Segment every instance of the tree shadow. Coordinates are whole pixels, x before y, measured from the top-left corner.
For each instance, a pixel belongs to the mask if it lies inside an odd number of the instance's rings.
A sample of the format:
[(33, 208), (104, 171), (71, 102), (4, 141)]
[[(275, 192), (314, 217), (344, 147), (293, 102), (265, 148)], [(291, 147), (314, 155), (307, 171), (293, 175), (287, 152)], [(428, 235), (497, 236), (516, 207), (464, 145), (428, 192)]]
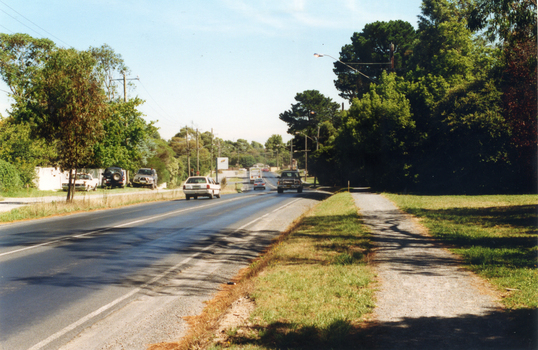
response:
[(451, 318), (435, 317), (406, 318), (400, 321), (388, 322), (370, 322), (357, 326), (346, 320), (337, 320), (323, 328), (306, 326), (283, 322), (275, 322), (265, 326), (257, 325), (245, 328), (243, 332), (237, 332), (226, 339), (233, 344), (261, 346), (265, 349), (361, 349), (384, 350), (451, 350), (455, 349), (494, 350), (513, 350), (536, 349), (538, 344), (536, 335), (537, 313), (535, 309), (521, 309), (510, 312), (494, 310), (485, 315), (463, 315)]

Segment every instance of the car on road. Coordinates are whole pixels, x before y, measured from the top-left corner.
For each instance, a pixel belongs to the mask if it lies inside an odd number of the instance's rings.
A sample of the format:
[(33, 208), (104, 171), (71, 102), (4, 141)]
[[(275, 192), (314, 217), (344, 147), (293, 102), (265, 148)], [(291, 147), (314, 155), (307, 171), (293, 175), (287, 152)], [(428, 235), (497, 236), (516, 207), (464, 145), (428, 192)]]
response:
[(112, 188), (116, 187), (120, 187), (124, 188), (127, 184), (127, 180), (126, 171), (119, 167), (108, 167), (103, 174), (103, 187), (108, 187)]
[(254, 190), (259, 189), (266, 189), (266, 184), (265, 180), (261, 179), (255, 179), (254, 181), (253, 188)]
[(183, 190), (186, 198), (188, 201), (191, 197), (195, 199), (199, 197), (220, 198), (221, 191), (221, 187), (219, 183), (214, 181), (211, 177), (201, 176), (192, 176), (187, 179), (183, 186)]
[(303, 189), (303, 184), (300, 175), (298, 171), (287, 170), (282, 172), (278, 178), (277, 185), (277, 192), (282, 194), (284, 190), (297, 190), (298, 193), (302, 193)]
[[(99, 184), (99, 180), (93, 178), (92, 174), (82, 173), (77, 173), (75, 177), (74, 184), (75, 191), (80, 190), (85, 191), (96, 190)], [(69, 182), (62, 182), (62, 188), (65, 192), (68, 190)]]
[(156, 189), (158, 182), (158, 175), (155, 169), (151, 168), (140, 168), (137, 172), (133, 179), (132, 184), (133, 187), (148, 187), (152, 189)]

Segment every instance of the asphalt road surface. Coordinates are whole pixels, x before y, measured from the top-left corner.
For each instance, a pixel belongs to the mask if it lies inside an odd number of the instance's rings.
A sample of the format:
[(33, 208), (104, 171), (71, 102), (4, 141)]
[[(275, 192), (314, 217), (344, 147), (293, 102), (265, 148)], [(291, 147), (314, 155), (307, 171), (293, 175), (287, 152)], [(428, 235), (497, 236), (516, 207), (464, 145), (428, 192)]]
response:
[(184, 316), (198, 314), (203, 308), (203, 302), (211, 298), (221, 285), (229, 280), (295, 219), (327, 195), (312, 191), (278, 194), (270, 189), (223, 196), (219, 199), (180, 200), (154, 203), (5, 225), (0, 225), (0, 349), (145, 349), (148, 344), (179, 339), (185, 330)]

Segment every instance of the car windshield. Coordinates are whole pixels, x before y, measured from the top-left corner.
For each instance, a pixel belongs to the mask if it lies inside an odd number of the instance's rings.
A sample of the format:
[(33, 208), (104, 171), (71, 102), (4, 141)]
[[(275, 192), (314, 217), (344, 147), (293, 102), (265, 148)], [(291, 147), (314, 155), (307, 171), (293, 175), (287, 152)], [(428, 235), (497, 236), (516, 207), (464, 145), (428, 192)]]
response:
[(90, 175), (84, 174), (78, 174), (76, 177), (76, 179), (83, 180), (90, 180)]
[(151, 175), (152, 173), (151, 169), (139, 169), (138, 174), (147, 175)]
[(106, 169), (105, 174), (109, 174), (120, 173), (120, 170), (118, 169)]
[(189, 178), (187, 181), (187, 183), (207, 183), (206, 179), (204, 178)]
[(282, 177), (285, 178), (299, 178), (298, 173), (294, 172), (284, 172), (283, 174), (282, 172)]

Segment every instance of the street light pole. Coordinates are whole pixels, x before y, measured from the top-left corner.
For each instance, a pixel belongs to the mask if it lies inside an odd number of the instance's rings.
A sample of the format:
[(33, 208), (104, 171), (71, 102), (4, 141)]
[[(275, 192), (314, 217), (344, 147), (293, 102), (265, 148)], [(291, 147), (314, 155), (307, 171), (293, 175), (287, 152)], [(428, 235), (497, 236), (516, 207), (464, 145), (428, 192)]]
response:
[(338, 59), (334, 57), (327, 54), (321, 54), (315, 53), (314, 56), (320, 58), (318, 57), (322, 57), (326, 56), (331, 58), (339, 62), (349, 68), (365, 77), (371, 81), (375, 83), (377, 82), (371, 78), (357, 69), (352, 67)]

